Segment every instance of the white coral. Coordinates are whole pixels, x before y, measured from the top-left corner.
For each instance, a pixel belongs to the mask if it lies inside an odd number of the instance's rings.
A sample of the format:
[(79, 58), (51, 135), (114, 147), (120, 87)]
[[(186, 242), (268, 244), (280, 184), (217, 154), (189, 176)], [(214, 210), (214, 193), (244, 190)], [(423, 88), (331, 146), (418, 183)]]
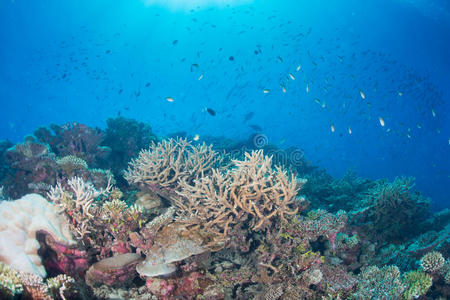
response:
[(50, 234), (58, 241), (66, 244), (70, 244), (74, 243), (69, 227), (68, 221), (62, 216), (57, 213), (57, 208), (50, 203), (44, 198), (37, 194), (29, 194), (16, 201), (6, 201), (0, 202), (0, 261), (1, 261), (19, 271), (37, 274), (42, 277), (46, 277), (46, 271), (37, 252), (40, 246), (36, 238), (36, 232), (40, 231), (44, 231)]

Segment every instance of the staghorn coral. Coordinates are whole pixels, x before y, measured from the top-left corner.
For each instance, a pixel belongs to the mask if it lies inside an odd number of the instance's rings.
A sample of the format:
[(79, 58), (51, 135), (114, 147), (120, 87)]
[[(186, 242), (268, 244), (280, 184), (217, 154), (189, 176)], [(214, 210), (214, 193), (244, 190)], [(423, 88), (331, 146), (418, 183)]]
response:
[(141, 151), (138, 157), (130, 162), (128, 169), (125, 173), (124, 178), (131, 184), (139, 184), (149, 188), (155, 192), (168, 196), (167, 192), (179, 189), (179, 180), (190, 182), (209, 173), (213, 167), (220, 165), (223, 158), (219, 153), (212, 150), (212, 146), (208, 146), (205, 144), (194, 146), (185, 139), (177, 139), (164, 140), (157, 144), (153, 143), (149, 149)]
[(64, 212), (72, 221), (70, 225), (77, 238), (81, 241), (86, 248), (88, 252), (96, 254), (98, 259), (102, 259), (110, 256), (114, 254), (122, 254), (132, 252), (129, 245), (131, 234), (140, 229), (146, 221), (146, 217), (143, 213), (142, 209), (135, 205), (129, 206), (123, 201), (119, 199), (123, 194), (112, 186), (112, 178), (109, 178), (106, 189), (97, 189), (90, 183), (78, 177), (70, 178), (66, 183), (62, 182), (51, 188), (49, 194), (49, 198), (60, 207), (61, 212)]
[(92, 184), (85, 182), (81, 177), (73, 177), (67, 181), (67, 185), (63, 187), (63, 186), (60, 182), (49, 190), (48, 196), (51, 201), (60, 207), (61, 211), (65, 211), (72, 219), (72, 223), (78, 239), (83, 239), (84, 236), (92, 231), (92, 225), (90, 221), (94, 218), (92, 206), (93, 202), (99, 197), (107, 197), (112, 190), (111, 179), (109, 181), (106, 189), (97, 190)]
[(263, 229), (275, 219), (285, 222), (287, 215), (295, 215), (299, 209), (295, 205), (295, 198), (303, 182), (295, 178), (293, 174), (289, 175), (280, 167), (271, 168), (271, 157), (264, 156), (262, 150), (247, 153), (244, 161), (233, 160), (233, 169), (223, 172), (214, 168), (209, 176), (205, 176), (195, 181), (193, 185), (185, 181), (181, 181), (182, 191), (177, 193), (182, 197), (174, 200), (175, 205), (178, 209), (178, 220), (214, 235), (216, 237), (208, 247), (213, 246), (218, 243), (222, 245), (227, 239), (233, 226), (250, 218), (249, 227), (254, 231)]

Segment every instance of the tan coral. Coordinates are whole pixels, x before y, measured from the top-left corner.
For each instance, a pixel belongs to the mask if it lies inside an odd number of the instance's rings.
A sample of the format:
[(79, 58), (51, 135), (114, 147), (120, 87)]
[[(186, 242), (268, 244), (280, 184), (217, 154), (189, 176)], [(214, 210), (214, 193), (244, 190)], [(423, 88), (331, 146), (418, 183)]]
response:
[(187, 181), (191, 181), (205, 174), (222, 161), (222, 156), (217, 152), (212, 150), (212, 146), (208, 146), (205, 144), (194, 146), (185, 139), (178, 138), (165, 140), (157, 144), (153, 144), (149, 149), (140, 151), (138, 158), (132, 160), (125, 174), (127, 181), (132, 184), (141, 184), (145, 186), (161, 188), (176, 188), (180, 179)]
[(242, 161), (233, 160), (234, 168), (226, 172), (215, 169), (212, 170), (211, 175), (200, 178), (192, 185), (185, 181), (181, 181), (182, 191), (178, 193), (183, 197), (173, 200), (178, 209), (179, 221), (216, 235), (215, 242), (227, 240), (231, 227), (250, 216), (252, 217), (251, 224), (253, 230), (260, 230), (276, 217), (285, 222), (285, 216), (297, 213), (298, 208), (293, 207), (296, 196), (303, 182), (296, 179), (294, 175), (288, 175), (286, 171), (279, 167), (272, 168), (272, 157), (264, 156), (261, 150), (246, 154), (246, 158)]

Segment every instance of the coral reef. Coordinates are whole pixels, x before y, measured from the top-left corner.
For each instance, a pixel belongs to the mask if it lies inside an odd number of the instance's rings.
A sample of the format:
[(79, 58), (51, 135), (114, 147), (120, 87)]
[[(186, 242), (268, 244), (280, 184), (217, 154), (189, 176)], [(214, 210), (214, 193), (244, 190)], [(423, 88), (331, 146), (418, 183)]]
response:
[[(185, 136), (162, 140), (155, 136), (148, 125), (124, 118), (109, 119), (106, 131), (76, 123), (62, 126), (51, 125), (51, 129), (41, 128), (19, 144), (0, 143), (0, 181), (4, 193), (0, 198), (0, 299), (29, 299), (416, 299), (444, 299), (450, 297), (450, 213), (446, 211), (429, 215), (429, 201), (414, 190), (412, 179), (400, 178), (393, 181), (361, 179), (351, 172), (338, 179), (309, 164), (300, 148), (281, 149), (269, 144), (255, 144), (256, 134), (245, 141), (235, 141), (206, 136), (214, 145), (188, 141)], [(17, 198), (30, 191), (37, 191), (51, 202), (36, 194), (13, 201), (6, 199)], [(128, 168), (122, 175), (122, 170), (131, 158)]]

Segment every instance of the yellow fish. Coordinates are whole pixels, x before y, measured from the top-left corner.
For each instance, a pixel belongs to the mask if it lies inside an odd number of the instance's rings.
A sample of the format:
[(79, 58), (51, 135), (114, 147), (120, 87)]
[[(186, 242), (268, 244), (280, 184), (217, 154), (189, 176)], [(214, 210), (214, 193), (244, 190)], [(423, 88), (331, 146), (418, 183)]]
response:
[(199, 134), (195, 134), (194, 138), (193, 139), (194, 141), (198, 141), (200, 137)]
[(174, 102), (174, 98), (170, 97), (166, 97), (166, 100), (169, 102)]
[(385, 122), (383, 118), (381, 117), (379, 117), (379, 121), (381, 126), (384, 127), (385, 126)]

